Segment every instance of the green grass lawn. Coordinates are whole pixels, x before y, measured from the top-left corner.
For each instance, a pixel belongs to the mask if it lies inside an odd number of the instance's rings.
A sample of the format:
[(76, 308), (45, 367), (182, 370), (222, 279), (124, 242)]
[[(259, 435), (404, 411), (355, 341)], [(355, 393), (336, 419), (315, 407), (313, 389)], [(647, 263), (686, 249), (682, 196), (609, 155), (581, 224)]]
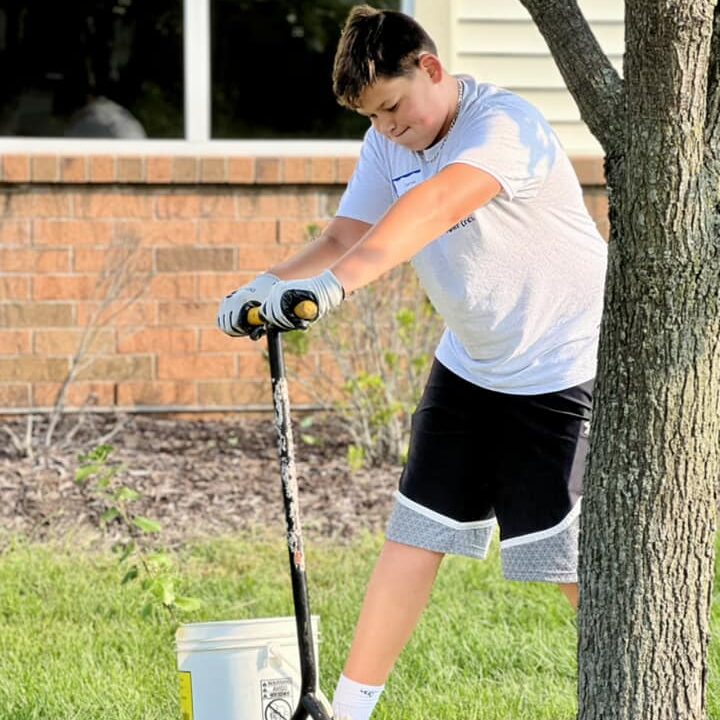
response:
[[(41, 546), (15, 542), (0, 555), (0, 720), (172, 720), (179, 718), (174, 643), (175, 626), (171, 618), (144, 618), (141, 610), (146, 601), (137, 582), (120, 586), (121, 573), (112, 555), (73, 547)], [(568, 720), (575, 715), (575, 617), (556, 587), (502, 582), (496, 546), (488, 563), (451, 558), (442, 567), (430, 608), (400, 661), (377, 710), (377, 720), (455, 720), (466, 717), (481, 720)], [(256, 536), (199, 543), (182, 550), (182, 592), (203, 599), (204, 608), (183, 619), (188, 622), (292, 615), (286, 550), (282, 542)], [(316, 542), (310, 545), (308, 563), (313, 611), (322, 617), (321, 672), (323, 690), (330, 696), (347, 650), (362, 594), (381, 540), (368, 536), (350, 546), (338, 547)], [(718, 716), (720, 701), (716, 678), (720, 659), (717, 643), (712, 646), (710, 717)]]

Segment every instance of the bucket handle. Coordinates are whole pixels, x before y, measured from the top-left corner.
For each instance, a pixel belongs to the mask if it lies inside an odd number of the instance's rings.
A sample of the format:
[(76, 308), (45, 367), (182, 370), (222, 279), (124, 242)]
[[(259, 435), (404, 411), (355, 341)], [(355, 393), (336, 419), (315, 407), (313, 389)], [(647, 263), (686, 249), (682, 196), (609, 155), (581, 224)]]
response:
[(277, 645), (271, 645), (273, 644), (267, 646), (268, 661), (272, 658), (276, 658), (287, 667), (292, 670), (296, 677), (300, 677), (301, 673), (300, 669), (281, 651)]

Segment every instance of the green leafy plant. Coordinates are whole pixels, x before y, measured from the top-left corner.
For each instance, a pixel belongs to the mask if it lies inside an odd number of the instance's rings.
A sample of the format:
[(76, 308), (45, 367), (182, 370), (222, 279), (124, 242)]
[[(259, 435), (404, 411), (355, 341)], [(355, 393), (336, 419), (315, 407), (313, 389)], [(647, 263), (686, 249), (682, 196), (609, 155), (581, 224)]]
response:
[(149, 539), (160, 535), (162, 528), (159, 522), (135, 512), (135, 506), (142, 498), (141, 493), (123, 483), (123, 476), (127, 470), (126, 465), (110, 460), (114, 449), (110, 444), (101, 444), (86, 454), (79, 457), (79, 466), (75, 474), (75, 483), (90, 492), (105, 507), (99, 518), (100, 525), (106, 529), (111, 523), (116, 525), (122, 537), (113, 547), (123, 573), (121, 581), (122, 585), (135, 581), (139, 582), (148, 599), (141, 612), (145, 617), (156, 616), (160, 610), (167, 611), (177, 622), (177, 612), (191, 612), (201, 607), (201, 601), (196, 598), (182, 596), (177, 593), (178, 573), (174, 559), (169, 553), (160, 549)]
[(351, 439), (347, 460), (352, 470), (389, 462), (402, 462), (406, 459), (412, 413), (419, 399), (443, 325), (421, 288), (411, 267), (407, 265), (395, 269), (381, 280), (353, 294), (338, 312), (332, 313), (302, 335), (302, 344), (289, 333), (285, 352), (299, 356), (317, 353), (320, 361), (311, 376), (301, 372), (297, 378), (318, 401), (336, 408), (338, 418)]

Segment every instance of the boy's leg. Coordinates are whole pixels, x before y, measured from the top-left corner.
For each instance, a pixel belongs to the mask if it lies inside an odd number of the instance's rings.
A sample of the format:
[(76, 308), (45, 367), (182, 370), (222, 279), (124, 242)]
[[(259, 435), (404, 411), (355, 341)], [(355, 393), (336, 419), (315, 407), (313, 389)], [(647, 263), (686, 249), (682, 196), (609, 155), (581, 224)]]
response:
[(359, 683), (376, 686), (384, 685), (397, 658), (409, 639), (428, 601), (443, 554), (387, 540), (377, 562), (367, 589), (344, 673), (346, 677)]
[(579, 595), (578, 590), (578, 583), (562, 583), (558, 586), (570, 603), (575, 610), (579, 609), (578, 608), (578, 599)]

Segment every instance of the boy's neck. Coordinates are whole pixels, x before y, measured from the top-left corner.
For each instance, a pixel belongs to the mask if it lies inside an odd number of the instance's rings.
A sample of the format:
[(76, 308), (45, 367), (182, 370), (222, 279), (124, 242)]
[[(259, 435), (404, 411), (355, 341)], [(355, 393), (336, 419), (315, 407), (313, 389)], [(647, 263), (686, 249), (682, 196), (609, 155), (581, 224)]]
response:
[(460, 81), (454, 76), (448, 73), (445, 79), (447, 103), (448, 112), (439, 132), (429, 147), (431, 147), (442, 140), (450, 131), (455, 121), (460, 110), (460, 102), (461, 98), (460, 89)]

